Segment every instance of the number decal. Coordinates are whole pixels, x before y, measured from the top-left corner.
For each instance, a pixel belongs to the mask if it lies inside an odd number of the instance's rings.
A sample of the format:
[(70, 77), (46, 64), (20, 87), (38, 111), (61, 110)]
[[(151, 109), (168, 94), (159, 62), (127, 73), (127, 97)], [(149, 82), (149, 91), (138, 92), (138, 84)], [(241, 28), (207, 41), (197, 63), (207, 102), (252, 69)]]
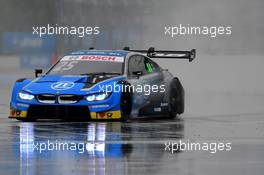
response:
[(52, 70), (56, 72), (70, 70), (75, 66), (76, 63), (77, 65), (78, 61), (72, 61), (68, 62), (66, 61), (62, 61), (62, 63), (61, 61), (57, 67)]

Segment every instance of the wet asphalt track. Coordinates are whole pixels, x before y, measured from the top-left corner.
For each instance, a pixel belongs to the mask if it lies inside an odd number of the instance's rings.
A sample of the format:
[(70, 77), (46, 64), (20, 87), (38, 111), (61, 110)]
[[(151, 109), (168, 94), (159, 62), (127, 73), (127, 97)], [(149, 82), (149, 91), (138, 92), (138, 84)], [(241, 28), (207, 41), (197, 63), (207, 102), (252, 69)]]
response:
[[(264, 96), (250, 93), (246, 94), (237, 92), (231, 93), (214, 92), (206, 93), (192, 91), (192, 93), (187, 94), (187, 106), (191, 106), (180, 119), (170, 120), (155, 120), (133, 121), (125, 123), (115, 122), (72, 122), (50, 121), (24, 123), (8, 119), (8, 114), (10, 85), (2, 82), (0, 86), (0, 175), (50, 174), (59, 174), (63, 175), (70, 174), (110, 174), (114, 175), (125, 174), (177, 174), (196, 175), (229, 174), (236, 175), (257, 174), (262, 175), (264, 171), (264, 114), (262, 109), (264, 105)], [(232, 151), (219, 151), (213, 154), (208, 151), (175, 151), (174, 154), (165, 150), (165, 143), (169, 141), (176, 142), (180, 140), (195, 142), (232, 142)], [(48, 141), (56, 143), (57, 141), (71, 143), (89, 143), (89, 149), (80, 154), (81, 149), (76, 151), (41, 151), (34, 149), (34, 143), (44, 143)], [(9, 70), (1, 70), (2, 75)], [(188, 84), (187, 80), (184, 84)]]

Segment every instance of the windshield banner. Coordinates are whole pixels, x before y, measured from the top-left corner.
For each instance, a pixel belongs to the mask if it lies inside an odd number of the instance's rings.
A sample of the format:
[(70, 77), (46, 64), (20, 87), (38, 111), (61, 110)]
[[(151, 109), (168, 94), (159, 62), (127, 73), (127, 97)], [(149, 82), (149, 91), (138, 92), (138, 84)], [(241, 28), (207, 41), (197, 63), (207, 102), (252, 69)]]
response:
[(119, 62), (124, 62), (124, 57), (118, 56), (99, 55), (68, 55), (70, 56), (65, 56), (60, 60), (63, 61), (74, 61), (72, 60), (77, 61), (102, 61)]

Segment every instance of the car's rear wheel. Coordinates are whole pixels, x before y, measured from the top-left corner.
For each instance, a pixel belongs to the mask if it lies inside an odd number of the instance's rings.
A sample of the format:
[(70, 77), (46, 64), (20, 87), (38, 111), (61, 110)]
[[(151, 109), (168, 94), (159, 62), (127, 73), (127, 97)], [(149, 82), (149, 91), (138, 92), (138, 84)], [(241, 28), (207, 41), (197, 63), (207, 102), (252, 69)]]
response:
[(177, 110), (176, 95), (176, 88), (171, 88), (170, 97), (170, 99), (169, 106), (170, 104), (169, 109), (170, 109), (169, 112), (169, 118), (175, 118), (177, 115)]
[(178, 115), (176, 114), (182, 114), (184, 111), (184, 90), (178, 78), (174, 78), (171, 85), (170, 92), (169, 114), (169, 118), (174, 118)]

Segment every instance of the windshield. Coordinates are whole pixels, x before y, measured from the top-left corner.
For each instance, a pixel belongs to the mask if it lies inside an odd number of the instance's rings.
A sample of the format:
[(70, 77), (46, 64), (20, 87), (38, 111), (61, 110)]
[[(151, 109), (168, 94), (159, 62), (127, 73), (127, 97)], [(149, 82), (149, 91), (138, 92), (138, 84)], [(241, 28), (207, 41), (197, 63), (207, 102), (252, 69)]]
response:
[(54, 66), (49, 70), (47, 74), (55, 75), (78, 75), (91, 74), (100, 72), (116, 74), (123, 74), (123, 69), (124, 57), (118, 56), (97, 55), (68, 55), (70, 56), (65, 56)]

